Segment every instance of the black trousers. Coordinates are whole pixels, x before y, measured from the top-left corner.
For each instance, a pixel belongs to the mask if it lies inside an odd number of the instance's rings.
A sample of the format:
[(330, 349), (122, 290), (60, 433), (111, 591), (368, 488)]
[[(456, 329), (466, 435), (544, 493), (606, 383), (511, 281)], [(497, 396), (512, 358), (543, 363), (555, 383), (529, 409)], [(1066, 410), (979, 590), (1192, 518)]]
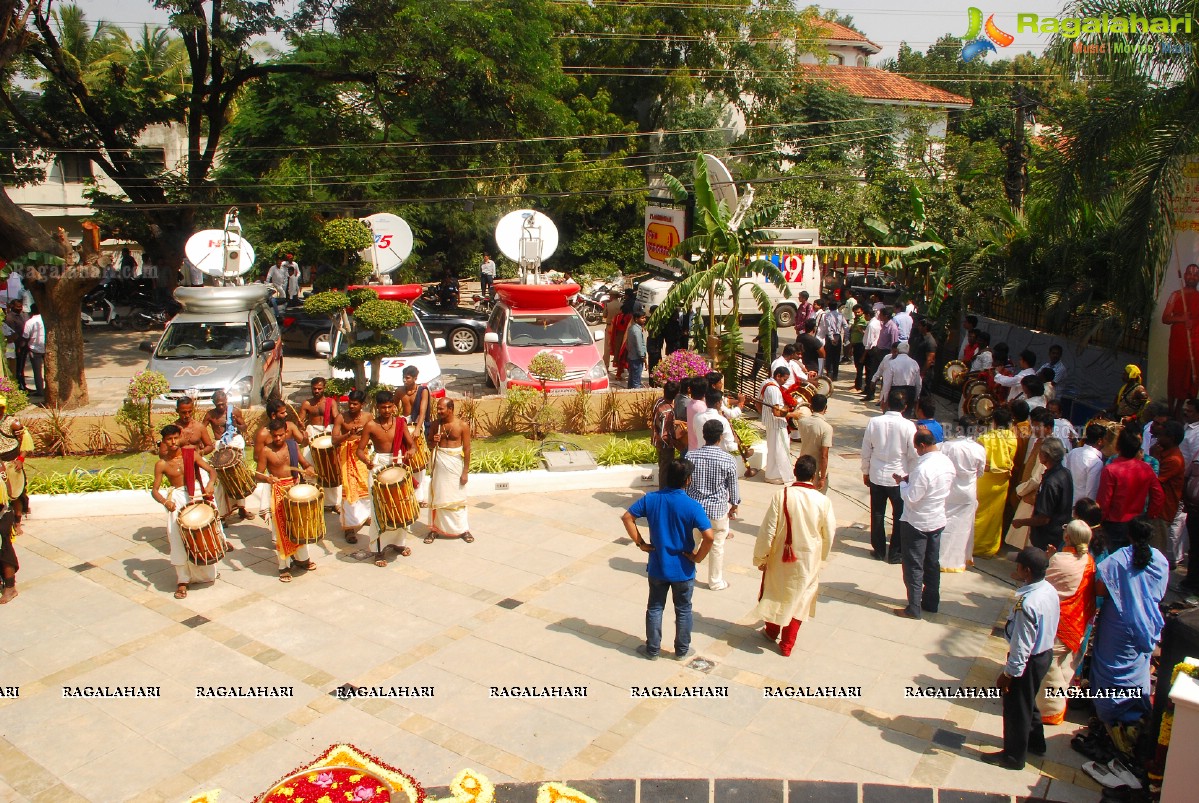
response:
[(1023, 764), (1030, 748), (1037, 753), (1045, 752), (1046, 744), (1042, 718), (1036, 704), (1037, 693), (1050, 665), (1053, 650), (1047, 650), (1030, 657), (1022, 675), (1012, 680), (1009, 691), (1003, 697), (1003, 752), (1018, 763)]
[[(871, 526), (871, 542), (875, 555), (887, 558), (892, 555), (900, 555), (899, 525), (904, 506), (899, 486), (883, 486), (870, 482), (870, 494)], [(889, 550), (885, 529), (885, 514), (888, 500), (891, 504), (892, 526)]]
[(868, 400), (873, 398), (875, 389), (873, 378), (887, 353), (887, 350), (882, 349), (875, 347), (866, 352), (866, 383), (865, 387)]
[(839, 378), (839, 368), (841, 357), (842, 346), (840, 342), (834, 344), (831, 339), (825, 342), (825, 349), (826, 355), (824, 364), (826, 374), (835, 381)]
[(659, 490), (665, 490), (665, 476), (668, 467), (675, 457), (675, 449), (670, 446), (657, 447), (658, 457), (658, 476)]
[(907, 610), (915, 619), (920, 619), (923, 611), (934, 613), (938, 611), (940, 570), (939, 553), (942, 528), (930, 531), (918, 530), (907, 522), (901, 522), (902, 558), (902, 573), (907, 592)]
[(855, 390), (860, 390), (863, 386), (863, 376), (866, 364), (866, 351), (862, 342), (852, 344), (853, 360), (855, 368)]

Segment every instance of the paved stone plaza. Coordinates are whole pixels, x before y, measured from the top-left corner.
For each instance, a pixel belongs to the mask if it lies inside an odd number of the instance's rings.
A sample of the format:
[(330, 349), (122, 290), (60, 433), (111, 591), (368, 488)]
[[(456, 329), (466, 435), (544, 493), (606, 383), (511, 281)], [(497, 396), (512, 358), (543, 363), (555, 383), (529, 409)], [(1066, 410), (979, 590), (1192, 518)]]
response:
[[(743, 504), (726, 552), (730, 589), (708, 592), (702, 567), (695, 595), (695, 660), (684, 665), (667, 658), (674, 625), (667, 610), (664, 660), (649, 663), (633, 651), (644, 637), (645, 557), (626, 540), (618, 516), (641, 492), (629, 489), (476, 497), (470, 515), (476, 543), (410, 541), (414, 554), (378, 569), (337, 536), (313, 552), (320, 567), (286, 585), (278, 581), (269, 534), (259, 521), (230, 527), (234, 547), (215, 585), (194, 587), (186, 600), (173, 600), (174, 573), (167, 563), (164, 515), (98, 515), (85, 521), (36, 518), (52, 501), (39, 500), (18, 546), (20, 598), (0, 610), (0, 687), (19, 686), (19, 697), (0, 699), (0, 801), (178, 801), (220, 787), (222, 803), (247, 801), (336, 742), (349, 742), (414, 776), (427, 787), (443, 786), (462, 768), (476, 768), (495, 782), (614, 778), (790, 778), (972, 790), (1063, 801), (1096, 800), (1098, 793), (1067, 744), (1077, 723), (1050, 729), (1049, 754), (1019, 774), (984, 765), (977, 754), (999, 748), (999, 701), (905, 698), (909, 685), (990, 686), (1007, 648), (994, 631), (1013, 588), (1005, 560), (984, 561), (974, 572), (942, 575), (942, 611), (920, 622), (897, 619), (891, 611), (904, 594), (899, 569), (869, 558), (866, 494), (857, 465), (865, 408), (856, 401), (834, 399), (833, 495), (839, 526), (833, 555), (824, 570), (817, 616), (803, 625), (793, 656), (785, 659), (754, 631), (758, 573), (750, 564), (754, 534), (773, 489), (760, 478), (742, 482)], [(861, 686), (860, 699), (763, 699), (763, 686)], [(161, 686), (159, 699), (69, 699), (63, 686)], [(196, 686), (291, 686), (290, 699), (197, 699)], [(344, 683), (370, 687), (434, 687), (434, 697), (339, 700), (331, 693)], [(490, 697), (491, 686), (586, 686), (586, 698), (518, 699)], [(727, 687), (727, 698), (633, 699), (632, 686)]]

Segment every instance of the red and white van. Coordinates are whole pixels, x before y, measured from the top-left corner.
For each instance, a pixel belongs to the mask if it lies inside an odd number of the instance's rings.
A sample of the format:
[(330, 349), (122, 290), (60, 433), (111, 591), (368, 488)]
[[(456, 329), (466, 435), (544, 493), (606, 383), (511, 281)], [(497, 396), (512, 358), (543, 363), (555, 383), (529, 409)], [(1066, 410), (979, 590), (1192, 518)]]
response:
[(528, 374), (528, 367), (534, 357), (543, 352), (549, 352), (561, 358), (567, 367), (564, 380), (546, 382), (546, 389), (551, 392), (565, 392), (585, 387), (598, 391), (609, 389), (609, 380), (596, 341), (603, 337), (603, 330), (593, 333), (578, 312), (568, 303), (568, 299), (581, 290), (575, 283), (539, 285), (496, 283), (497, 302), (489, 319), (484, 337), (485, 370), (488, 384), (503, 392), (512, 387), (541, 388), (541, 382)]

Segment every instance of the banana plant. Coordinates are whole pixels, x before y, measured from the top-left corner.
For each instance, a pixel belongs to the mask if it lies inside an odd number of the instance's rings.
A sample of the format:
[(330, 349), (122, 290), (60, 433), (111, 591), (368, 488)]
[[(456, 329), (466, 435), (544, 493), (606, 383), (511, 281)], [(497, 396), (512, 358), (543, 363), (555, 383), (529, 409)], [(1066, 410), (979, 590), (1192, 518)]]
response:
[(906, 221), (893, 221), (889, 224), (876, 218), (863, 219), (863, 225), (876, 245), (901, 248), (892, 252), (890, 260), (880, 266), (881, 270), (898, 274), (906, 285), (910, 283), (913, 277), (918, 274), (937, 289), (931, 293), (928, 312), (935, 316), (949, 282), (948, 250), (941, 237), (928, 225), (924, 198), (917, 187), (913, 185), (909, 189), (910, 218)]
[[(671, 311), (693, 308), (698, 302), (706, 305), (710, 319), (718, 324), (707, 328), (706, 346), (709, 358), (726, 375), (726, 389), (735, 392), (737, 383), (735, 356), (741, 349), (740, 298), (742, 287), (748, 285), (760, 316), (759, 334), (770, 362), (771, 336), (776, 327), (772, 301), (763, 288), (746, 277), (750, 272), (750, 254), (758, 247), (769, 242), (771, 235), (764, 229), (776, 221), (780, 207), (772, 206), (749, 211), (738, 221), (734, 221), (735, 210), (730, 210), (712, 191), (706, 163), (701, 154), (697, 157), (694, 168), (694, 234), (678, 244), (667, 263), (681, 278), (671, 289), (650, 320), (651, 328), (662, 327)], [(760, 260), (752, 267), (782, 288), (785, 296), (791, 295), (784, 275), (771, 261)], [(679, 179), (667, 175), (666, 182), (680, 202), (688, 196)], [(718, 318), (717, 300), (729, 299), (728, 312)]]

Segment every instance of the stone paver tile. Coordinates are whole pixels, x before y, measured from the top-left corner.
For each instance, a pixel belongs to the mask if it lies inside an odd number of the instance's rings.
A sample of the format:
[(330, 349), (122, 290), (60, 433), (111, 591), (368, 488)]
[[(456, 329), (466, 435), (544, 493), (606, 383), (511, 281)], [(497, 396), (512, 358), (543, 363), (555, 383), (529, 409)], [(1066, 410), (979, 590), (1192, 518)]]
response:
[[(66, 784), (80, 794), (92, 800), (126, 800), (143, 790), (152, 789), (160, 781), (179, 774), (186, 766), (182, 761), (145, 738), (134, 737), (127, 741), (123, 739), (119, 746), (119, 754), (96, 759), (64, 774), (63, 778)], [(137, 760), (130, 760), (135, 755)]]
[(345, 742), (354, 744), (370, 753), (378, 755), (377, 748), (399, 732), (397, 727), (360, 710), (348, 702), (302, 726), (298, 727), (285, 737), (288, 741), (317, 755), (330, 744)]
[[(132, 742), (137, 736), (135, 732), (92, 706), (80, 707), (75, 716), (65, 720), (50, 722), (38, 717), (39, 727), (23, 735), (7, 734), (8, 740), (31, 759), (61, 778), (71, 771), (100, 758), (110, 755), (123, 744)], [(103, 734), (103, 738), (79, 738), (79, 734)]]
[[(210, 776), (200, 779), (203, 789), (220, 788), (250, 801), (288, 773), (309, 763), (315, 755), (286, 741), (274, 741), (263, 748), (244, 755), (242, 760), (227, 764)], [(221, 803), (226, 800), (222, 793)]]
[(874, 742), (870, 750), (840, 750), (840, 760), (897, 781), (906, 782), (912, 775), (925, 750), (930, 747), (928, 739), (921, 739), (887, 727), (888, 722), (875, 723), (872, 718), (854, 716), (838, 736), (839, 744), (858, 745)]
[(712, 770), (707, 766), (710, 756), (696, 756), (703, 765), (680, 760), (648, 748), (641, 744), (631, 744), (614, 754), (612, 758), (596, 769), (594, 776), (602, 778), (679, 777), (707, 777)]
[(86, 803), (93, 798), (83, 796), (63, 784), (58, 784), (53, 787), (42, 792), (30, 798), (31, 803)]
[(258, 725), (252, 721), (211, 701), (198, 701), (188, 706), (185, 715), (150, 732), (148, 738), (155, 744), (183, 761), (186, 766), (190, 766), (225, 748), (258, 729)]
[[(703, 716), (671, 706), (633, 737), (633, 742), (683, 761), (693, 760), (695, 756), (703, 756), (712, 764), (710, 772), (716, 775), (725, 775), (721, 768), (723, 761), (720, 757), (735, 733), (729, 728), (723, 727), (716, 708), (711, 709), (709, 716)], [(678, 734), (687, 732), (688, 737), (685, 741), (678, 738)]]
[(778, 734), (768, 736), (745, 730), (736, 733), (720, 754), (717, 763), (720, 771), (727, 775), (742, 777), (776, 778), (807, 777), (810, 766), (819, 760), (816, 756), (805, 753), (801, 750), (792, 749), (788, 738), (788, 749), (780, 751)]
[(1056, 802), (1065, 803), (1091, 803), (1095, 800), (1098, 793), (1094, 788), (1085, 787), (1060, 780), (1049, 780), (1046, 794), (1047, 798)]
[(966, 751), (963, 755), (956, 757), (945, 781), (946, 788), (976, 789), (1022, 796), (1030, 796), (1041, 782), (1041, 776), (1030, 764), (1023, 772), (1015, 772), (985, 764), (974, 751)]

